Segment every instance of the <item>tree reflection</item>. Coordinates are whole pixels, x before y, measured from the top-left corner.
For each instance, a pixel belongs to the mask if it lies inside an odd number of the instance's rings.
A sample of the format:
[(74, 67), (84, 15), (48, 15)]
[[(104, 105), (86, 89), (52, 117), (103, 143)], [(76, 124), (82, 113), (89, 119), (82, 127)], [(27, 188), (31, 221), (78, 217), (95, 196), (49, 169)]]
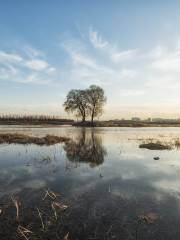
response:
[(94, 167), (100, 165), (104, 162), (104, 156), (106, 155), (106, 151), (104, 147), (102, 145), (102, 139), (94, 134), (94, 129), (93, 129), (89, 132), (84, 128), (83, 127), (81, 133), (79, 137), (76, 141), (71, 140), (71, 141), (65, 143), (64, 150), (66, 151), (66, 155), (69, 160), (76, 163), (81, 162), (85, 162), (89, 163), (90, 167)]

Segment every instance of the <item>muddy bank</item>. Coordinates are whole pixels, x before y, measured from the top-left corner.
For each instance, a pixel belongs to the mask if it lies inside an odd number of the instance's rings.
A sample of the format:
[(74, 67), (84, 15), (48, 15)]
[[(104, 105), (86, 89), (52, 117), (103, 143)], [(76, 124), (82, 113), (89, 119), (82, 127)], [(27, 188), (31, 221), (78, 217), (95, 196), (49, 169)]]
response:
[(17, 133), (13, 134), (0, 134), (0, 144), (8, 143), (9, 144), (28, 144), (45, 145), (51, 145), (55, 144), (69, 141), (69, 138), (64, 137), (60, 137), (52, 135), (47, 135), (44, 137), (38, 137), (30, 136), (22, 134), (18, 134)]

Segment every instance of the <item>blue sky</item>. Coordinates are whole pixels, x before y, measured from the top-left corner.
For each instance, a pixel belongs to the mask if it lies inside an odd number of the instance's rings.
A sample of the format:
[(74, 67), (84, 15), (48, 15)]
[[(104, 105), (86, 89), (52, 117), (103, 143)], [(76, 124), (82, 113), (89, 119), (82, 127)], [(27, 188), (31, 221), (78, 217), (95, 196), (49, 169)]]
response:
[(93, 0), (56, 0), (23, 1), (19, 0), (0, 0), (0, 113), (53, 114), (64, 116), (62, 104), (68, 91), (73, 88), (85, 88), (92, 84), (98, 84), (104, 88), (108, 99), (103, 118), (121, 118), (134, 116), (147, 117), (159, 116), (164, 117), (180, 117), (180, 1), (156, 0), (147, 1)]

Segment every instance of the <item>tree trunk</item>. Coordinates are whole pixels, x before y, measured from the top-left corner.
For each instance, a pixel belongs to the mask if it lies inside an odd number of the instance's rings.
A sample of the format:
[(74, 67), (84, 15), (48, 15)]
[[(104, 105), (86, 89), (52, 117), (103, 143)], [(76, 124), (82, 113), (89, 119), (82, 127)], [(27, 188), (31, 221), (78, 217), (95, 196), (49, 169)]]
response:
[(84, 124), (85, 120), (85, 115), (83, 115), (82, 117), (82, 121)]
[(80, 108), (79, 108), (81, 115), (83, 124), (85, 122), (86, 114), (84, 110)]
[(91, 117), (91, 123), (93, 126), (94, 122), (94, 112), (93, 110)]

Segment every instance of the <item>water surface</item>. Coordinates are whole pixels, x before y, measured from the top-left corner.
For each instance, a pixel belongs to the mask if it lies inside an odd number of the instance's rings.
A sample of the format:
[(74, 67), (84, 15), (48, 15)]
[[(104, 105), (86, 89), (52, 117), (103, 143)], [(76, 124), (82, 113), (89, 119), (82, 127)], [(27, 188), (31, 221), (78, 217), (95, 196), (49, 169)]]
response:
[[(61, 228), (59, 235), (69, 232), (69, 239), (180, 239), (180, 231), (178, 226), (180, 218), (180, 150), (173, 145), (173, 149), (160, 151), (143, 149), (139, 149), (139, 144), (145, 141), (159, 141), (171, 144), (180, 139), (180, 128), (77, 128), (71, 127), (47, 128), (8, 126), (1, 126), (0, 132), (15, 132), (28, 134), (38, 136), (43, 136), (47, 134), (70, 137), (71, 142), (50, 146), (46, 146), (6, 144), (0, 146), (0, 196), (3, 202), (7, 196), (17, 196), (27, 207), (38, 205), (37, 199), (43, 196), (44, 193), (48, 188), (60, 194), (62, 200), (68, 202), (70, 206), (62, 226), (57, 226), (57, 222), (53, 225), (57, 229)], [(49, 232), (44, 235), (43, 239), (62, 239), (58, 235), (47, 238)], [(38, 225), (36, 226), (37, 232), (33, 239), (39, 239)], [(157, 161), (153, 160), (157, 155), (161, 159)]]

